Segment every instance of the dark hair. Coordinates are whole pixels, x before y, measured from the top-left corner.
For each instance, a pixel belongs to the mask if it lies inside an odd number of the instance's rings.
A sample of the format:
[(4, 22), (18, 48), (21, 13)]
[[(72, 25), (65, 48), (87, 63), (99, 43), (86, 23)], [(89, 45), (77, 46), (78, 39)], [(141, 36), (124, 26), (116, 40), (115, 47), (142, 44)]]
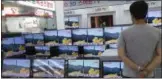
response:
[(137, 1), (133, 3), (132, 3), (130, 7), (130, 12), (132, 16), (136, 19), (145, 19), (146, 16), (148, 11), (148, 4), (144, 1)]

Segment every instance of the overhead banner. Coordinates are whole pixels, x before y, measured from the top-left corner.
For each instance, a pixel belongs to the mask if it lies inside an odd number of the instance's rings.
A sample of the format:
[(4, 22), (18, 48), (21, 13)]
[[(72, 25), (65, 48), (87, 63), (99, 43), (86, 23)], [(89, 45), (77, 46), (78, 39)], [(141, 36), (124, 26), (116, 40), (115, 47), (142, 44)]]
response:
[(127, 3), (130, 1), (107, 1), (93, 0), (79, 0), (77, 1), (64, 1), (64, 9), (66, 10), (79, 9), (90, 8), (94, 7), (105, 6), (118, 5)]
[(55, 11), (55, 2), (53, 1), (48, 1), (34, 0), (25, 0), (23, 1), (16, 1), (16, 3), (27, 6), (38, 8), (52, 11)]

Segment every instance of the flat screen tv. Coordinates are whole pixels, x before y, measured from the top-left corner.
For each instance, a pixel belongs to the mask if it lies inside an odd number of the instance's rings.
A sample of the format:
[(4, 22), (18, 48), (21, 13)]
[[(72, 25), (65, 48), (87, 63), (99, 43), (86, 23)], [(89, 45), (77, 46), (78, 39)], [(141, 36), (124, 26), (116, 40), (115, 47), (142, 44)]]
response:
[(44, 35), (45, 45), (50, 46), (54, 46), (59, 44), (57, 34), (57, 30), (46, 30), (45, 32), (44, 30)]
[(107, 27), (105, 28), (104, 29), (104, 34), (105, 40), (105, 44), (116, 44), (117, 43), (117, 39), (118, 39), (122, 29), (121, 27)]
[(43, 33), (34, 33), (33, 36), (33, 41), (34, 45), (44, 45), (44, 37)]
[(72, 37), (71, 30), (58, 30), (58, 36), (59, 44), (62, 45), (72, 45), (72, 38), (71, 40)]
[(33, 66), (33, 77), (38, 78), (63, 78), (64, 76), (64, 70), (65, 60), (61, 59), (35, 59), (32, 66)]
[(96, 46), (88, 45), (90, 46), (85, 46), (83, 47), (84, 51), (84, 56), (87, 57), (97, 57), (101, 56), (105, 49), (106, 48), (102, 45), (94, 45)]
[(67, 58), (68, 56), (68, 58), (71, 57), (78, 57), (78, 53), (79, 51), (78, 46), (60, 46), (58, 47), (59, 51), (59, 57)]
[(33, 34), (31, 33), (25, 33), (27, 34), (23, 34), (25, 42), (25, 45), (28, 46), (33, 46)]
[(28, 59), (4, 59), (3, 61), (2, 76), (4, 77), (15, 78), (19, 77), (17, 78), (22, 77), (29, 77), (30, 75), (30, 60)]
[(104, 41), (103, 34), (103, 29), (101, 28), (90, 28), (92, 29), (88, 29), (88, 44), (91, 45), (102, 45)]
[(36, 55), (41, 56), (49, 56), (50, 54), (50, 47), (48, 46), (35, 46)]
[(105, 46), (101, 45), (97, 45), (96, 47), (95, 45), (95, 50), (96, 54), (95, 55), (99, 56), (103, 56), (102, 55), (105, 50)]
[(159, 24), (161, 24), (162, 23), (161, 19), (162, 19), (161, 11), (162, 13), (162, 11), (158, 10), (160, 11), (156, 10), (158, 11), (149, 11), (147, 17), (147, 22), (150, 24), (156, 24), (154, 25)]
[(84, 71), (83, 67), (84, 69), (83, 64), (83, 60), (81, 59), (74, 59), (72, 60), (68, 60), (68, 63), (67, 74), (69, 78), (77, 78), (84, 77)]
[(73, 45), (86, 45), (87, 43), (87, 29), (75, 29), (73, 30), (72, 31), (72, 37)]
[(90, 78), (99, 78), (100, 76), (100, 65), (99, 67), (100, 64), (99, 60), (94, 60), (96, 59), (92, 60), (88, 59), (90, 60), (84, 60), (84, 77), (87, 78), (85, 77)]
[(116, 78), (121, 76), (120, 62), (103, 62), (103, 77), (106, 78)]
[(91, 45), (89, 46), (85, 46), (83, 47), (84, 51), (84, 55), (85, 57), (89, 57), (96, 56), (97, 55), (95, 51), (95, 46)]
[(14, 38), (2, 38), (2, 46), (3, 56), (4, 58), (9, 57), (14, 55)]
[(25, 53), (25, 41), (23, 37), (21, 36), (19, 37), (14, 37), (14, 43), (15, 41), (14, 50), (14, 55), (19, 55)]

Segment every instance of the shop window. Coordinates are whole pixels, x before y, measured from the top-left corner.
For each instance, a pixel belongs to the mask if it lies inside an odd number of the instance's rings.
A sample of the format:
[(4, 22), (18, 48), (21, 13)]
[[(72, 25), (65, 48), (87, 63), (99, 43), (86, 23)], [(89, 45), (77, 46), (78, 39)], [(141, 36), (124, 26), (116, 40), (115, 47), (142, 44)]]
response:
[(106, 15), (104, 16), (92, 16), (91, 19), (91, 28), (104, 27), (114, 26), (113, 25), (113, 16), (111, 15)]
[(79, 20), (79, 16), (67, 16), (69, 17), (65, 17), (64, 21), (65, 19), (65, 28), (79, 28), (80, 25)]

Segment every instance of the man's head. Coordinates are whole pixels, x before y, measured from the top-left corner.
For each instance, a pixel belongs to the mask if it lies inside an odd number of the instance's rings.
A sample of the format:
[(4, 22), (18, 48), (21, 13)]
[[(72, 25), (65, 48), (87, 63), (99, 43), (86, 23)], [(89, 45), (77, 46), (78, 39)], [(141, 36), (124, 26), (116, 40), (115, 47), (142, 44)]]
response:
[(131, 4), (130, 8), (130, 12), (133, 20), (138, 20), (145, 19), (146, 16), (148, 11), (148, 4), (144, 1), (138, 1), (134, 2), (133, 4)]

